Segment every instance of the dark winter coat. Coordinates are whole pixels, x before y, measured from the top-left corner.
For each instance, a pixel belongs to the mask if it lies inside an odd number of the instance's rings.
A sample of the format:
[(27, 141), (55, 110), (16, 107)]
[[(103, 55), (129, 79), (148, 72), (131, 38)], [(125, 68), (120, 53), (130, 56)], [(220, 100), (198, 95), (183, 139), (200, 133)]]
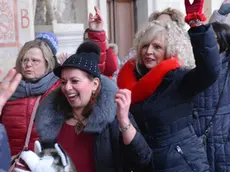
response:
[(217, 81), (211, 86), (197, 96), (194, 101), (194, 105), (193, 118), (195, 130), (198, 136), (202, 136), (207, 128), (208, 125), (217, 107), (221, 91), (222, 91), (227, 74), (229, 78), (226, 83), (224, 93), (221, 100), (217, 114), (214, 119), (212, 126), (208, 134), (207, 147), (207, 153), (209, 162), (214, 172), (226, 172), (230, 171), (230, 167), (229, 163), (230, 157), (230, 99), (230, 56), (226, 57), (225, 53), (221, 56), (222, 62), (221, 72), (219, 77)]
[[(137, 132), (131, 144), (125, 146), (122, 141), (121, 134), (118, 128), (118, 122), (116, 118), (116, 105), (114, 102), (114, 97), (117, 90), (115, 83), (106, 77), (102, 75), (101, 80), (102, 88), (100, 92), (99, 98), (96, 103), (93, 107), (93, 111), (89, 117), (87, 125), (83, 132), (96, 134), (94, 146), (95, 157), (95, 161), (97, 172), (115, 172), (130, 171), (127, 169), (131, 166), (146, 166), (150, 164), (152, 156), (152, 152), (142, 136), (139, 132)], [(38, 108), (35, 124), (36, 124), (36, 128), (40, 137), (41, 141), (51, 140), (55, 140), (58, 135), (64, 121), (64, 112), (59, 110), (58, 109), (57, 101), (59, 98), (57, 93), (61, 90), (56, 90), (45, 98)], [(130, 119), (135, 126), (135, 123), (131, 116)]]
[(4, 127), (1, 123), (0, 126), (0, 171), (8, 171), (8, 170), (10, 166), (11, 157), (10, 154), (10, 150), (9, 146), (8, 139), (5, 128)]
[[(190, 29), (189, 33), (191, 38), (192, 45), (194, 49), (194, 54), (196, 62), (196, 68), (189, 71), (181, 69), (177, 69), (168, 73), (164, 78), (162, 82), (155, 92), (146, 100), (137, 104), (132, 105), (131, 110), (137, 124), (153, 151), (153, 161), (155, 170), (161, 172), (185, 172), (194, 171), (199, 172), (210, 171), (205, 150), (201, 139), (198, 138), (195, 133), (193, 128), (190, 123), (190, 117), (192, 113), (192, 100), (195, 95), (211, 85), (218, 77), (220, 68), (219, 57), (217, 42), (214, 36), (212, 26), (202, 26), (200, 27)], [(153, 169), (143, 169), (139, 171), (153, 171)]]

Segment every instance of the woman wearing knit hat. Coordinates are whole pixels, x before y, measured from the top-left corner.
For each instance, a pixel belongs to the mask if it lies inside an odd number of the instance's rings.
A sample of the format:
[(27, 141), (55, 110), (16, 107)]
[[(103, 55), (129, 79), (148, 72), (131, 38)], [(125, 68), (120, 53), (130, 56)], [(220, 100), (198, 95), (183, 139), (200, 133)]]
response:
[(101, 74), (98, 65), (100, 57), (100, 48), (94, 42), (88, 41), (80, 45), (76, 53), (68, 58), (63, 65), (55, 69), (54, 72), (61, 80), (61, 88), (56, 90), (50, 94), (43, 100), (38, 109), (35, 123), (41, 142), (48, 142), (57, 141), (72, 159), (78, 172), (90, 172), (94, 171), (101, 172), (108, 172), (129, 171), (138, 167), (144, 167), (151, 164), (151, 153), (150, 149), (136, 128), (136, 125), (132, 117), (129, 113), (129, 108), (131, 95), (129, 90), (118, 90), (114, 82)]
[(39, 39), (45, 41), (47, 43), (51, 50), (54, 56), (57, 54), (58, 48), (58, 41), (56, 35), (51, 32), (41, 32), (37, 34), (35, 39)]
[[(11, 151), (12, 156), (16, 155), (22, 151), (26, 137), (28, 127), (32, 112), (34, 108), (36, 100), (41, 96), (43, 98), (52, 90), (58, 86), (59, 82), (57, 77), (52, 72), (55, 67), (55, 59), (53, 58), (53, 54), (49, 46), (43, 41), (36, 39), (37, 40), (30, 41), (24, 44), (19, 53), (16, 62), (16, 70), (21, 74), (23, 78), (19, 84), (15, 92), (11, 97), (4, 107), (1, 117), (1, 122), (5, 125), (9, 140)], [(33, 128), (31, 136), (28, 149), (33, 150), (34, 142), (38, 137), (36, 132)]]
[[(58, 51), (58, 41), (56, 35), (51, 32), (41, 32), (37, 34), (35, 38), (36, 39), (44, 41), (50, 48), (53, 54), (53, 56), (55, 60), (55, 65), (56, 67), (63, 63), (63, 62), (69, 57), (65, 55), (61, 55), (61, 57), (58, 57), (56, 56)], [(61, 59), (62, 61), (59, 60)]]

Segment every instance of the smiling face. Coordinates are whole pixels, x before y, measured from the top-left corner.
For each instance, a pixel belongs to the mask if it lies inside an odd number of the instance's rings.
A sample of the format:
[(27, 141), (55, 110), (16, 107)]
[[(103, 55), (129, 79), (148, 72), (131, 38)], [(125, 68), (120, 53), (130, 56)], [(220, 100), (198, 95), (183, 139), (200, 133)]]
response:
[(38, 48), (30, 48), (25, 54), (21, 61), (21, 72), (25, 80), (35, 80), (40, 78), (45, 75), (47, 68), (45, 59), (44, 59), (42, 51)]
[(162, 35), (157, 35), (154, 39), (147, 44), (143, 45), (141, 49), (140, 56), (141, 54), (141, 60), (143, 64), (144, 64), (146, 68), (150, 70), (151, 69), (164, 60), (165, 60), (166, 52), (165, 42)]
[(93, 92), (95, 92), (99, 86), (100, 82), (98, 78), (90, 78), (88, 74), (85, 72), (81, 70), (74, 68), (66, 68), (62, 70), (61, 77), (62, 84), (61, 88), (62, 92), (63, 92), (71, 106), (73, 108), (77, 110), (83, 110), (84, 108), (89, 102), (91, 98)]

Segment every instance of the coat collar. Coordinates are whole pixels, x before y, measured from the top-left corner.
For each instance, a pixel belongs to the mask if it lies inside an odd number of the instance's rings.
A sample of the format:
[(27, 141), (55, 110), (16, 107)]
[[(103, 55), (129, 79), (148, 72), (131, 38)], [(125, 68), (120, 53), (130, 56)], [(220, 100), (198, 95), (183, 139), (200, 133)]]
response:
[(135, 63), (136, 63), (135, 59), (131, 59), (125, 63), (118, 73), (117, 82), (119, 88), (125, 88), (131, 90), (132, 94), (132, 104), (134, 104), (143, 101), (153, 94), (158, 87), (162, 82), (167, 73), (180, 67), (180, 62), (179, 62), (177, 57), (172, 57), (168, 59), (163, 61), (150, 70), (147, 74), (144, 75), (141, 79), (137, 80), (137, 78), (135, 74)]
[[(114, 96), (117, 91), (117, 87), (115, 83), (111, 80), (105, 76), (101, 76), (101, 90), (98, 98), (96, 102), (93, 106), (93, 109), (89, 118), (86, 128), (84, 130), (85, 132), (94, 133), (99, 133), (110, 123), (115, 119), (116, 115), (116, 105), (114, 101)], [(55, 100), (59, 99), (61, 89), (58, 88), (43, 99), (38, 108), (35, 121), (36, 129), (41, 140), (55, 140), (64, 122), (64, 111), (59, 111), (58, 107), (61, 104), (57, 104)]]

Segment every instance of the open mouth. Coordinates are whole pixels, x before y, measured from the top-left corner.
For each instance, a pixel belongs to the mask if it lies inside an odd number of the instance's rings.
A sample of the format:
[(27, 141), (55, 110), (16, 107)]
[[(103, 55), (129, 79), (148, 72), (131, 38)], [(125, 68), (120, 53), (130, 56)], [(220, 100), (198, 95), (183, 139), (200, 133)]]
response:
[(72, 102), (76, 100), (80, 95), (79, 93), (70, 93), (72, 94), (67, 94), (66, 96), (68, 100)]
[(145, 58), (146, 62), (155, 62), (156, 60), (152, 58)]

